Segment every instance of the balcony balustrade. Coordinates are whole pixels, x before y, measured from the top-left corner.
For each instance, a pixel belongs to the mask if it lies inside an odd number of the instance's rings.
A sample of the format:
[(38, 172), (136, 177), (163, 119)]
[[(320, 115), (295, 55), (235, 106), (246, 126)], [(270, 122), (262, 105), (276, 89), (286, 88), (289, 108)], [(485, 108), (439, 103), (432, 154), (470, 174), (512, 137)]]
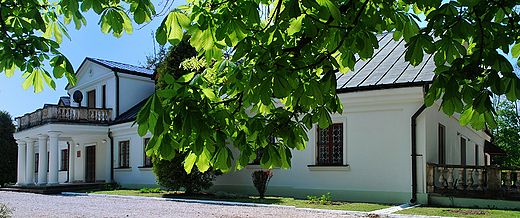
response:
[(111, 121), (112, 113), (112, 109), (89, 108), (79, 107), (74, 107), (51, 105), (46, 105), (45, 107), (29, 114), (25, 114), (24, 116), (16, 118), (17, 124), (17, 131), (21, 131), (30, 128), (48, 123), (54, 122), (67, 123), (82, 123), (103, 124), (107, 124)]
[(430, 164), (427, 164), (427, 191), (430, 195), (445, 196), (496, 199), (520, 200), (520, 168), (495, 166), (477, 166), (455, 165), (450, 165)]

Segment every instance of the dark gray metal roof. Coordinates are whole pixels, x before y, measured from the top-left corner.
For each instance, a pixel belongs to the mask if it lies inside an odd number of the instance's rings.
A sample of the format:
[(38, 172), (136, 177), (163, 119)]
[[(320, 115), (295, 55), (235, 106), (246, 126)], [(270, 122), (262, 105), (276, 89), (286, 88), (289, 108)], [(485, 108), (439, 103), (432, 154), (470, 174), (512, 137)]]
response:
[(128, 64), (105, 60), (102, 59), (92, 58), (87, 57), (86, 60), (89, 60), (104, 66), (111, 69), (115, 69), (119, 70), (123, 72), (134, 72), (143, 74), (150, 75), (150, 76), (154, 74), (154, 71), (152, 70), (141, 67)]
[(68, 96), (64, 96), (60, 97), (60, 101), (59, 99), (58, 105), (60, 105), (61, 102), (64, 106), (70, 106), (70, 97)]
[(147, 98), (142, 101), (125, 112), (121, 114), (117, 117), (115, 119), (111, 124), (115, 124), (120, 123), (132, 121), (136, 120), (138, 114), (142, 107), (145, 105), (149, 98)]
[(435, 67), (433, 55), (425, 54), (423, 61), (420, 65), (416, 67), (412, 66), (409, 62), (405, 62), (405, 57), (406, 49), (404, 39), (397, 41), (393, 40), (392, 33), (384, 33), (376, 36), (379, 42), (379, 48), (375, 50), (372, 58), (365, 60), (358, 59), (355, 65), (354, 70), (344, 74), (340, 72), (336, 73), (337, 83), (337, 88), (338, 92), (345, 92), (370, 89), (386, 88), (408, 86), (415, 86), (433, 82), (435, 75)]

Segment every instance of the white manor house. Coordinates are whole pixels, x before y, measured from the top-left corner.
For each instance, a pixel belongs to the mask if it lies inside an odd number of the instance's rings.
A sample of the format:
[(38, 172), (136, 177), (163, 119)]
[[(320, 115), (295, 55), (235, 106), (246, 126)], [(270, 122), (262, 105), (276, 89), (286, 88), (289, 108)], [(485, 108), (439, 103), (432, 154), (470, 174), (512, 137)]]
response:
[[(356, 62), (356, 71), (337, 75), (337, 91), (344, 108), (343, 115), (332, 114), (333, 125), (327, 129), (313, 128), (309, 130), (309, 139), (305, 151), (293, 151), (292, 168), (287, 170), (275, 168), (266, 194), (304, 198), (308, 195), (320, 195), (331, 192), (334, 199), (358, 201), (393, 203), (414, 202), (427, 203), (442, 190), (477, 190), (487, 184), (483, 176), (491, 175), (491, 171), (483, 166), (488, 165), (492, 153), (491, 136), (485, 131), (477, 131), (468, 126), (459, 126), (459, 114), (448, 116), (439, 111), (439, 104), (426, 108), (424, 104), (425, 93), (435, 78), (433, 56), (426, 55), (422, 64), (414, 67), (404, 61), (405, 41), (393, 41), (391, 34), (377, 35), (381, 47), (375, 51), (373, 58)], [(44, 186), (71, 183), (119, 182), (127, 188), (157, 187), (155, 176), (151, 171), (152, 163), (145, 153), (145, 147), (150, 135), (141, 138), (137, 133), (137, 126), (132, 126), (139, 111), (149, 96), (154, 93), (154, 72), (144, 68), (116, 62), (92, 58), (86, 58), (77, 71), (77, 85), (65, 87), (69, 96), (61, 98), (56, 105), (47, 104), (42, 108), (17, 118), (17, 130), (14, 136), (18, 144), (18, 169), (17, 186), (39, 185)], [(235, 193), (256, 194), (251, 178), (251, 172), (262, 168), (252, 163), (242, 170), (219, 176), (210, 191), (222, 190)], [(234, 149), (234, 156), (238, 159), (238, 152)]]

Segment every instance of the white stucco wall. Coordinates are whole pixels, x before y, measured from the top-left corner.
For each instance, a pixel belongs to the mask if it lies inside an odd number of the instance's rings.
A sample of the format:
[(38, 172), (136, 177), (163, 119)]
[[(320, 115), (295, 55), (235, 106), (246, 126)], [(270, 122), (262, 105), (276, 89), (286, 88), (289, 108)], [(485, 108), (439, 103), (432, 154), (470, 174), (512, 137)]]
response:
[[(113, 71), (107, 68), (87, 60), (80, 70), (78, 70), (77, 75), (78, 83), (74, 86), (69, 88), (67, 92), (72, 97), (74, 92), (78, 90), (82, 92), (83, 98), (81, 106), (86, 107), (88, 106), (88, 92), (95, 90), (96, 96), (96, 108), (102, 108), (103, 104), (103, 98), (102, 87), (105, 86), (106, 96), (106, 108), (113, 108), (112, 119), (113, 120), (118, 116), (117, 111), (117, 94), (116, 77)], [(123, 113), (154, 93), (154, 81), (147, 77), (137, 76), (126, 73), (118, 72), (119, 82), (119, 114)], [(71, 97), (71, 106), (76, 107), (80, 105), (74, 102)]]
[[(137, 133), (137, 126), (131, 127), (132, 121), (127, 123), (119, 124), (111, 126), (110, 129), (112, 132), (114, 147), (114, 168), (114, 180), (121, 183), (124, 187), (131, 188), (157, 187), (155, 177), (150, 167), (144, 167), (144, 160), (145, 150), (144, 140), (151, 137), (151, 135), (147, 135), (144, 137), (140, 137)], [(129, 168), (119, 168), (119, 141), (130, 141), (129, 152), (130, 156), (129, 161)]]
[[(346, 145), (344, 159), (348, 167), (339, 168), (323, 167), (307, 167), (315, 164), (317, 152), (316, 147), (316, 126), (308, 132), (309, 139), (305, 151), (293, 151), (292, 168), (288, 170), (278, 169), (273, 170), (274, 176), (269, 185), (268, 194), (288, 194), (283, 192), (288, 189), (292, 196), (303, 198), (310, 194), (320, 196), (330, 191), (333, 197), (340, 199), (367, 201), (375, 201), (375, 195), (378, 195), (390, 202), (406, 202), (411, 196), (411, 137), (410, 118), (422, 104), (422, 87), (348, 93), (339, 95), (343, 104), (344, 110), (343, 114), (333, 114), (332, 118), (334, 123), (344, 122), (344, 126)], [(215, 184), (215, 190), (220, 188), (230, 191), (256, 193), (252, 185), (251, 173), (259, 168), (258, 166), (248, 166), (247, 168), (236, 172), (231, 172), (218, 178)], [(234, 156), (238, 159), (238, 151), (234, 149)]]

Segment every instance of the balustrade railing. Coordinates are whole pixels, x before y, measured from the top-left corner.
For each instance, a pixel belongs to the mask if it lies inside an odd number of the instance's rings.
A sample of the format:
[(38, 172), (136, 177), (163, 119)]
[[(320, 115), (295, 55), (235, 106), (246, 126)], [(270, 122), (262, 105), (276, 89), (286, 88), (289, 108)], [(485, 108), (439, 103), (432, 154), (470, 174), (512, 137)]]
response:
[(17, 124), (17, 131), (19, 131), (51, 122), (68, 122), (75, 123), (79, 122), (84, 123), (108, 123), (111, 121), (112, 113), (112, 109), (86, 108), (72, 107), (52, 105), (46, 105), (45, 107), (29, 114), (16, 118)]
[(458, 196), (465, 197), (515, 199), (520, 195), (520, 168), (493, 166), (480, 166), (452, 165), (427, 164), (427, 192), (433, 194), (439, 194), (445, 196)]

